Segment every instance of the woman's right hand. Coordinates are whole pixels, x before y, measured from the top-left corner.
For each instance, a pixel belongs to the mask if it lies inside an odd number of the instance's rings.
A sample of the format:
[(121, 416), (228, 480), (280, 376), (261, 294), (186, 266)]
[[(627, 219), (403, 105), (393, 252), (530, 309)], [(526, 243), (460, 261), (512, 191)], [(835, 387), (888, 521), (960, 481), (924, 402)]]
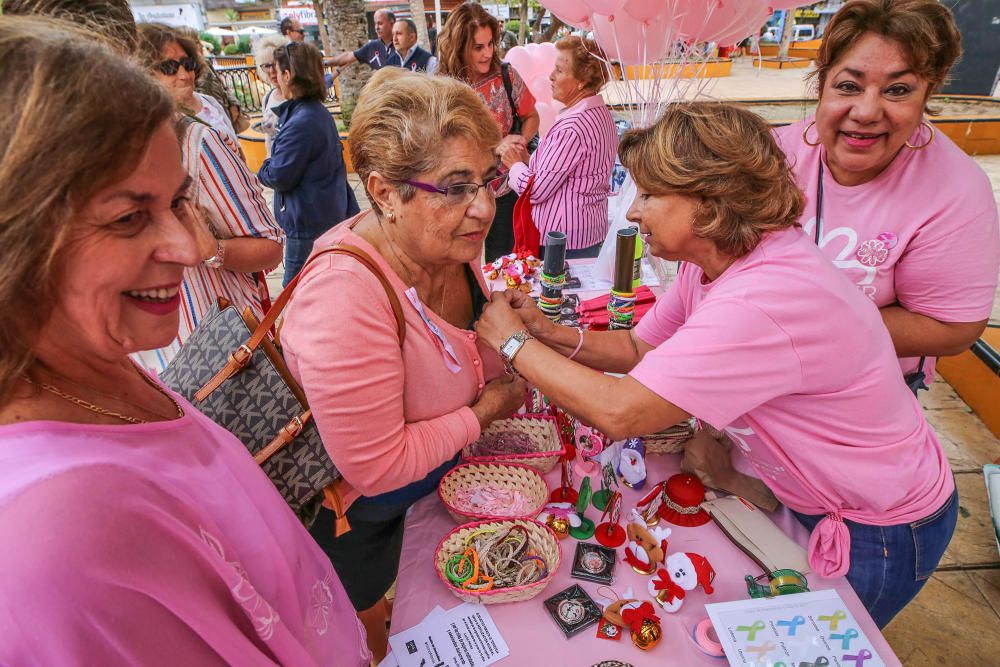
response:
[(485, 428), (493, 421), (511, 416), (523, 405), (525, 398), (527, 385), (523, 379), (504, 375), (487, 383), (476, 402), (471, 407), (479, 422), (481, 428)]
[(515, 313), (519, 316), (528, 332), (534, 337), (544, 340), (546, 336), (556, 325), (545, 315), (541, 312), (536, 303), (529, 295), (519, 290), (509, 289), (504, 292), (504, 296)]

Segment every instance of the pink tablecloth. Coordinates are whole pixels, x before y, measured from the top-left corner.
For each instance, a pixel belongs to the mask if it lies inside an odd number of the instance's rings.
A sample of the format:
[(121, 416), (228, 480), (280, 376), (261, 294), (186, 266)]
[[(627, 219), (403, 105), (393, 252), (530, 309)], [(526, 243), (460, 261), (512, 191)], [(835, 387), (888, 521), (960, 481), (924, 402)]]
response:
[[(617, 659), (639, 667), (646, 665), (720, 665), (725, 661), (708, 657), (698, 651), (689, 639), (691, 626), (706, 616), (705, 603), (747, 599), (744, 575), (760, 573), (758, 568), (711, 523), (693, 529), (673, 526), (668, 551), (693, 551), (706, 556), (717, 572), (713, 595), (706, 595), (700, 587), (689, 594), (679, 613), (668, 614), (657, 607), (665, 636), (658, 646), (646, 654), (635, 647), (627, 636), (616, 642), (596, 638), (596, 625), (567, 640), (543, 608), (542, 600), (574, 584), (580, 584), (599, 605), (605, 600), (597, 591), (602, 585), (569, 578), (576, 541), (570, 537), (562, 542), (562, 565), (544, 591), (529, 601), (489, 606), (489, 610), (510, 649), (510, 656), (497, 664), (525, 667), (586, 667), (604, 660)], [(392, 635), (419, 623), (436, 604), (447, 610), (461, 603), (435, 575), (433, 565), (434, 551), (441, 538), (457, 525), (444, 509), (435, 493), (416, 504), (407, 516), (391, 631)], [(887, 665), (901, 665), (845, 578), (827, 580), (809, 576), (811, 590), (835, 588)], [(613, 588), (621, 595), (630, 585), (638, 598), (649, 599), (646, 590), (648, 578), (636, 574), (625, 564), (619, 561)], [(678, 456), (651, 456), (647, 458), (650, 482), (659, 481), (678, 471)], [(787, 511), (774, 518), (783, 529), (805, 546), (807, 533)], [(643, 494), (624, 488), (623, 518)], [(546, 477), (551, 489), (559, 485), (558, 468)], [(601, 513), (591, 507), (586, 515), (597, 522)]]

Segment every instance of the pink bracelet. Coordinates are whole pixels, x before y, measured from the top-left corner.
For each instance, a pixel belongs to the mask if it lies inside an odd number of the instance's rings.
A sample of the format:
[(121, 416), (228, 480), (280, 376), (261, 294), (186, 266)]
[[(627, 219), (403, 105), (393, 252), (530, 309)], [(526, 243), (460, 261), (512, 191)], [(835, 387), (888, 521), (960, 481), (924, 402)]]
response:
[(582, 347), (584, 340), (584, 330), (581, 328), (579, 328), (579, 340), (577, 345), (571, 355), (569, 355), (568, 360), (573, 360), (580, 351)]

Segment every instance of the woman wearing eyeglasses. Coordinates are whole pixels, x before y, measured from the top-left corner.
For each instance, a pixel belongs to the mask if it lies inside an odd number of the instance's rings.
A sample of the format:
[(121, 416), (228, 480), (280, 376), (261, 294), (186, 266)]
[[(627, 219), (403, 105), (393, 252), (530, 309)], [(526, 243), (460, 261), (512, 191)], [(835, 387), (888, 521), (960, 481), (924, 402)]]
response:
[(266, 93), (262, 101), (262, 116), (259, 130), (265, 135), (265, 144), (266, 156), (271, 156), (271, 146), (277, 127), (278, 118), (272, 107), (278, 107), (284, 101), (278, 83), (277, 68), (274, 62), (274, 51), (281, 48), (290, 41), (285, 35), (269, 35), (258, 39), (254, 46), (254, 58), (262, 81), (266, 81), (271, 85), (271, 89)]
[[(160, 372), (168, 365), (189, 335), (206, 316), (215, 310), (219, 297), (223, 297), (240, 309), (248, 307), (259, 317), (263, 317), (261, 290), (266, 288), (262, 272), (272, 270), (281, 260), (283, 234), (267, 206), (261, 184), (239, 155), (237, 145), (200, 116), (178, 113), (176, 118), (185, 167), (193, 182), (192, 199), (203, 220), (194, 227), (202, 262), (186, 270), (182, 287), (180, 327), (176, 339), (167, 347), (140, 353), (135, 357), (145, 367)], [(161, 84), (168, 89), (181, 110), (194, 111), (189, 105), (194, 76), (183, 62), (178, 65), (173, 59), (190, 50), (190, 42), (169, 27), (156, 24), (140, 24), (137, 57)], [(174, 67), (173, 76), (163, 72)]]
[(337, 488), (350, 530), (325, 508), (311, 532), (330, 557), (366, 627), (371, 649), (380, 660), (386, 649), (384, 595), (396, 577), (406, 509), (433, 490), (444, 473), (453, 466), (461, 449), (477, 439), (483, 426), (513, 413), (522, 404), (524, 385), (503, 375), (497, 354), (481, 346), (472, 327), (488, 298), (478, 265), (484, 239), (494, 218), (495, 192), (503, 186), (493, 151), (501, 139), (499, 129), (473, 89), (455, 80), (388, 68), (376, 72), (362, 93), (353, 118), (350, 140), (353, 161), (373, 207), (316, 240), (317, 251), (337, 244), (350, 245), (370, 256), (400, 304), (406, 327), (403, 345), (387, 291), (376, 274), (351, 256), (327, 254), (307, 265), (287, 308), (282, 340), (290, 370), (303, 386), (328, 453), (344, 477)]
[(285, 102), (273, 108), (278, 120), (270, 154), (258, 172), (261, 182), (275, 190), (273, 206), (276, 219), (286, 233), (284, 286), (288, 284), (298, 273), (312, 251), (315, 240), (332, 227), (359, 211), (357, 200), (347, 181), (343, 149), (335, 123), (322, 102), (326, 95), (321, 53), (313, 45), (299, 42), (290, 42), (272, 51), (278, 87)]

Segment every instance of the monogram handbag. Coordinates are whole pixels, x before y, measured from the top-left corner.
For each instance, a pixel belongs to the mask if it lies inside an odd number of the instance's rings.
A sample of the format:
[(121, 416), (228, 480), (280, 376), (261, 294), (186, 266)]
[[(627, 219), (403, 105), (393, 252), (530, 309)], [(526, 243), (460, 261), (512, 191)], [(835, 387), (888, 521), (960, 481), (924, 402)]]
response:
[[(260, 323), (247, 308), (242, 314), (232, 305), (220, 303), (220, 311), (200, 322), (160, 377), (168, 386), (195, 404), (201, 412), (241, 440), (293, 510), (307, 526), (314, 520), (324, 497), (330, 500), (338, 517), (342, 516), (339, 500), (330, 485), (341, 476), (329, 457), (313, 420), (304, 392), (291, 375), (270, 333), (306, 268), (284, 289)], [(405, 337), (405, 321), (399, 299), (374, 260), (360, 248), (343, 244), (322, 250), (310, 257), (306, 265), (325, 254), (346, 254), (355, 258), (378, 278), (388, 296), (397, 324), (401, 348)]]

